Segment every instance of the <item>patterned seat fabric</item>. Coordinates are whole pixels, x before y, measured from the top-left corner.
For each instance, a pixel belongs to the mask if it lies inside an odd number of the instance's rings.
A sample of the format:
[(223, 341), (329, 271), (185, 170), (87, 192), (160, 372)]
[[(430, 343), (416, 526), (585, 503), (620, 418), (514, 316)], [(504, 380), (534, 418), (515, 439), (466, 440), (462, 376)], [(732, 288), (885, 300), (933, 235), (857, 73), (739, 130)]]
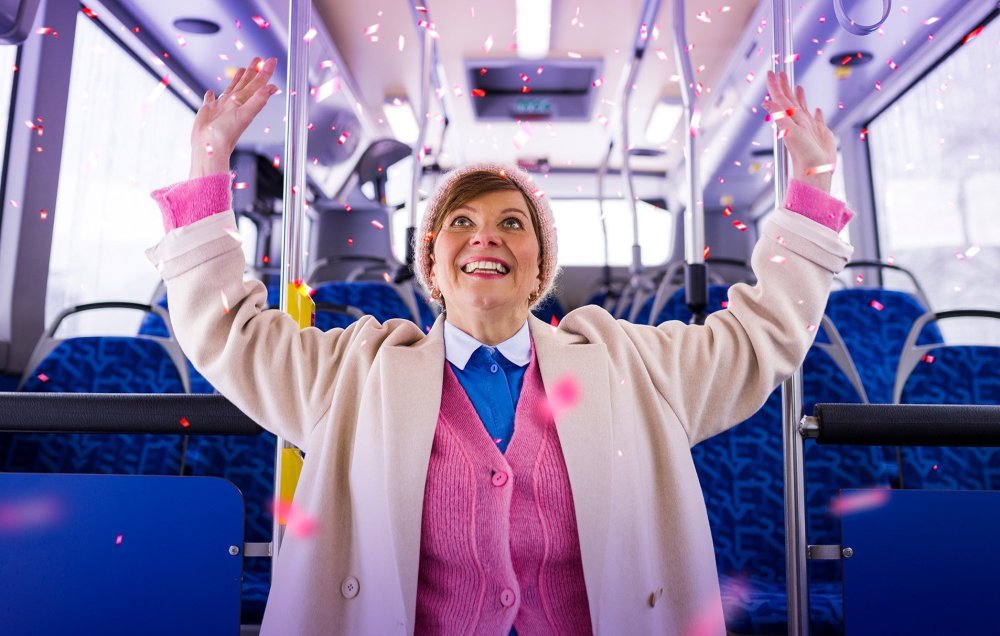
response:
[(420, 326), (428, 333), (435, 321), (436, 317), (427, 300), (419, 289), (414, 287), (414, 295), (417, 305), (420, 318)]
[[(685, 289), (681, 288), (673, 293), (652, 324), (657, 325), (670, 320), (679, 320), (686, 323), (690, 323), (692, 315), (686, 304)], [(709, 314), (724, 308), (728, 302), (728, 287), (721, 285), (710, 285), (708, 289), (708, 303), (705, 311)], [(652, 306), (650, 302), (650, 311)]]
[[(895, 377), (901, 351), (914, 321), (928, 311), (913, 296), (905, 292), (873, 288), (856, 288), (833, 291), (830, 296), (825, 312), (835, 324), (855, 362), (870, 403), (892, 403)], [(916, 344), (931, 344), (944, 342), (936, 323), (930, 323)]]
[[(162, 337), (171, 337), (164, 322), (157, 314), (147, 313), (144, 317), (139, 329), (139, 335)], [(187, 364), (191, 390), (192, 394), (215, 394), (215, 389), (194, 367), (188, 359)], [(162, 296), (157, 300), (156, 305), (169, 312), (168, 301), (165, 291)]]
[[(975, 404), (1000, 405), (1000, 347), (986, 346), (943, 346), (931, 349), (924, 358), (913, 370), (907, 379), (899, 402), (910, 404)], [(1000, 448), (950, 447), (903, 447), (904, 487), (974, 490), (1000, 490)]]
[[(333, 282), (322, 284), (315, 288), (313, 298), (314, 302), (354, 306), (382, 323), (394, 318), (413, 320), (411, 311), (393, 287), (380, 282)], [(317, 313), (316, 327), (326, 330), (340, 325), (341, 319), (332, 317), (342, 315), (328, 312)], [(328, 316), (321, 318), (324, 313)]]
[[(692, 448), (692, 454), (705, 497), (713, 536), (729, 632), (786, 634), (785, 555), (781, 395), (776, 389), (759, 411), (741, 424)], [(882, 449), (865, 447), (827, 447), (809, 443), (805, 451), (807, 525), (810, 543), (840, 543), (839, 520), (832, 505), (840, 488), (886, 486), (888, 482)], [(815, 633), (841, 633), (843, 618), (840, 563), (810, 563), (811, 617)], [(849, 381), (825, 352), (813, 347), (804, 362), (804, 405), (808, 413), (816, 402), (861, 402)], [(668, 319), (690, 319), (681, 291), (668, 306), (675, 314), (660, 317)], [(710, 304), (713, 310), (721, 306), (720, 287), (710, 288)]]
[[(64, 340), (34, 369), (22, 390), (34, 392), (121, 393), (182, 393), (183, 389), (178, 371), (164, 348), (154, 340), (130, 337), (81, 337)], [(175, 436), (76, 434), (70, 435), (29, 434), (0, 434), (0, 445), (5, 451), (0, 457), (0, 470), (7, 472), (49, 472), (118, 474), (179, 474), (181, 461), (182, 438)]]

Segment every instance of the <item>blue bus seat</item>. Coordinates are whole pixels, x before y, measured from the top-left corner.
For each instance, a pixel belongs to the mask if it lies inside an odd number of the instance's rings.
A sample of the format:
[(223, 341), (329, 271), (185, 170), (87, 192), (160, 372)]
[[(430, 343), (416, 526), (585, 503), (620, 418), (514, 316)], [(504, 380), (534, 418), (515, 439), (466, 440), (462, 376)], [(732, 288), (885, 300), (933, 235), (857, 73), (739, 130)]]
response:
[[(41, 337), (28, 363), (19, 388), (31, 392), (123, 393), (184, 393), (186, 380), (183, 355), (170, 333), (164, 338), (149, 336), (77, 337), (62, 339), (54, 336), (61, 321), (69, 315), (95, 309), (119, 308), (134, 309), (165, 315), (162, 309), (132, 303), (93, 303), (63, 311)], [(150, 474), (179, 474), (183, 462), (183, 439), (175, 436), (78, 434), (74, 435), (14, 434), (0, 434), (0, 471)]]
[[(786, 633), (787, 607), (785, 567), (781, 389), (772, 393), (762, 408), (743, 423), (692, 448), (692, 454), (704, 493), (714, 540), (728, 631), (749, 634)], [(889, 478), (882, 449), (867, 447), (828, 447), (808, 443), (805, 458), (807, 523), (810, 543), (839, 543), (839, 521), (830, 507), (841, 487), (887, 487)], [(816, 402), (863, 402), (849, 369), (842, 369), (842, 358), (829, 347), (842, 346), (835, 332), (829, 339), (837, 344), (813, 345), (804, 362), (804, 405), (808, 413)], [(843, 622), (842, 578), (838, 564), (810, 563), (810, 608), (813, 631), (818, 634), (840, 634)], [(667, 304), (682, 319), (690, 319), (681, 291), (674, 295), (679, 301)], [(714, 286), (712, 309), (717, 310), (726, 287)]]
[[(896, 402), (906, 404), (943, 404), (954, 405), (969, 404), (1000, 405), (1000, 346), (970, 345), (922, 345), (917, 342), (918, 333), (925, 332), (925, 326), (943, 318), (972, 316), (1000, 318), (1000, 312), (973, 310), (943, 312), (939, 314), (928, 313), (915, 322), (900, 358), (899, 377), (896, 387)], [(1000, 490), (1000, 449), (967, 447), (902, 447), (903, 485), (908, 488), (940, 488), (958, 490)]]
[[(877, 288), (853, 288), (831, 292), (825, 312), (838, 328), (857, 367), (870, 403), (892, 403), (894, 386), (900, 353), (911, 327), (917, 319), (927, 311), (911, 293)], [(936, 325), (930, 323), (922, 333), (918, 344), (943, 343), (940, 331)]]
[[(692, 315), (686, 304), (685, 291), (683, 287), (675, 290), (659, 313), (651, 324), (657, 325), (670, 320), (678, 320), (685, 323), (690, 323)], [(729, 286), (723, 285), (709, 285), (708, 294), (708, 303), (705, 313), (711, 313), (723, 309), (728, 301), (728, 292)]]
[[(361, 281), (357, 282), (331, 282), (318, 285), (313, 296), (313, 302), (352, 306), (359, 309), (366, 314), (374, 316), (381, 324), (393, 318), (413, 320), (412, 313), (407, 305), (392, 286), (380, 282)], [(321, 323), (320, 315), (317, 314), (317, 327), (325, 330), (330, 328)]]
[(203, 634), (237, 634), (240, 627), (240, 573), (243, 556), (243, 504), (237, 488), (221, 479), (110, 475), (0, 474), (0, 589), (0, 615), (3, 619), (2, 633), (26, 635), (71, 634), (145, 635)]
[[(159, 314), (149, 313), (143, 319), (138, 332), (139, 335), (162, 337), (172, 337), (164, 320)], [(190, 392), (196, 394), (212, 394), (216, 392), (214, 388), (194, 367), (190, 360), (186, 360), (186, 364), (190, 383)], [(157, 296), (154, 304), (169, 314), (167, 293), (164, 288)]]

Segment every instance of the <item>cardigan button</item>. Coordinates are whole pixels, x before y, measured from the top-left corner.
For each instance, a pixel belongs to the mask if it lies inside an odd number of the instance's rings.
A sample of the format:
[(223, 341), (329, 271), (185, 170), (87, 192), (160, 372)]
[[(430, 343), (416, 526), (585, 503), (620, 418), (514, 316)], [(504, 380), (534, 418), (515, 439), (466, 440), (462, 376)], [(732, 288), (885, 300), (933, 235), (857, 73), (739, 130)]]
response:
[(501, 604), (505, 607), (511, 607), (514, 603), (516, 599), (516, 594), (509, 588), (502, 591), (500, 598)]
[(358, 595), (360, 587), (359, 580), (351, 575), (343, 580), (341, 587), (341, 592), (344, 597), (348, 599), (354, 598)]
[(493, 475), (491, 480), (494, 486), (501, 487), (505, 485), (508, 481), (508, 476), (506, 472), (502, 471), (496, 471)]

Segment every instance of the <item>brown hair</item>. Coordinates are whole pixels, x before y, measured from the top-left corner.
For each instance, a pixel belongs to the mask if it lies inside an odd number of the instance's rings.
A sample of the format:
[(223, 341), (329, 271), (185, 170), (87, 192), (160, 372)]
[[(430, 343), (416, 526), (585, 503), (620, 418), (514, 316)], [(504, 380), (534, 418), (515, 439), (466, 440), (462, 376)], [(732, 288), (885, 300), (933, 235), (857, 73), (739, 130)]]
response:
[(533, 198), (513, 181), (507, 178), (503, 171), (478, 170), (461, 176), (455, 180), (441, 196), (439, 204), (431, 221), (431, 232), (423, 239), (429, 243), (428, 252), (433, 253), (434, 243), (447, 215), (456, 209), (483, 195), (503, 191), (513, 191), (520, 192), (525, 202), (539, 248), (539, 263), (544, 262), (545, 255), (538, 209)]

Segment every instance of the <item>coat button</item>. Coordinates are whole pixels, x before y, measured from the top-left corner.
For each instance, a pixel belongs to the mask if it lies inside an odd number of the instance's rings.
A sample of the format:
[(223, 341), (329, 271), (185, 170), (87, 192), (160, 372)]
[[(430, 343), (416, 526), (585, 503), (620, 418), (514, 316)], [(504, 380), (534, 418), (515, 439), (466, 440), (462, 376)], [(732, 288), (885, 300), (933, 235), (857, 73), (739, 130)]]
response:
[(360, 587), (359, 580), (351, 575), (343, 580), (341, 587), (341, 592), (344, 597), (348, 599), (354, 598), (358, 595)]
[(500, 598), (501, 604), (505, 607), (509, 607), (513, 605), (516, 599), (516, 594), (509, 588), (502, 591)]
[(508, 480), (508, 476), (506, 472), (500, 471), (496, 471), (493, 475), (491, 480), (494, 486), (498, 487), (502, 487), (506, 484)]

